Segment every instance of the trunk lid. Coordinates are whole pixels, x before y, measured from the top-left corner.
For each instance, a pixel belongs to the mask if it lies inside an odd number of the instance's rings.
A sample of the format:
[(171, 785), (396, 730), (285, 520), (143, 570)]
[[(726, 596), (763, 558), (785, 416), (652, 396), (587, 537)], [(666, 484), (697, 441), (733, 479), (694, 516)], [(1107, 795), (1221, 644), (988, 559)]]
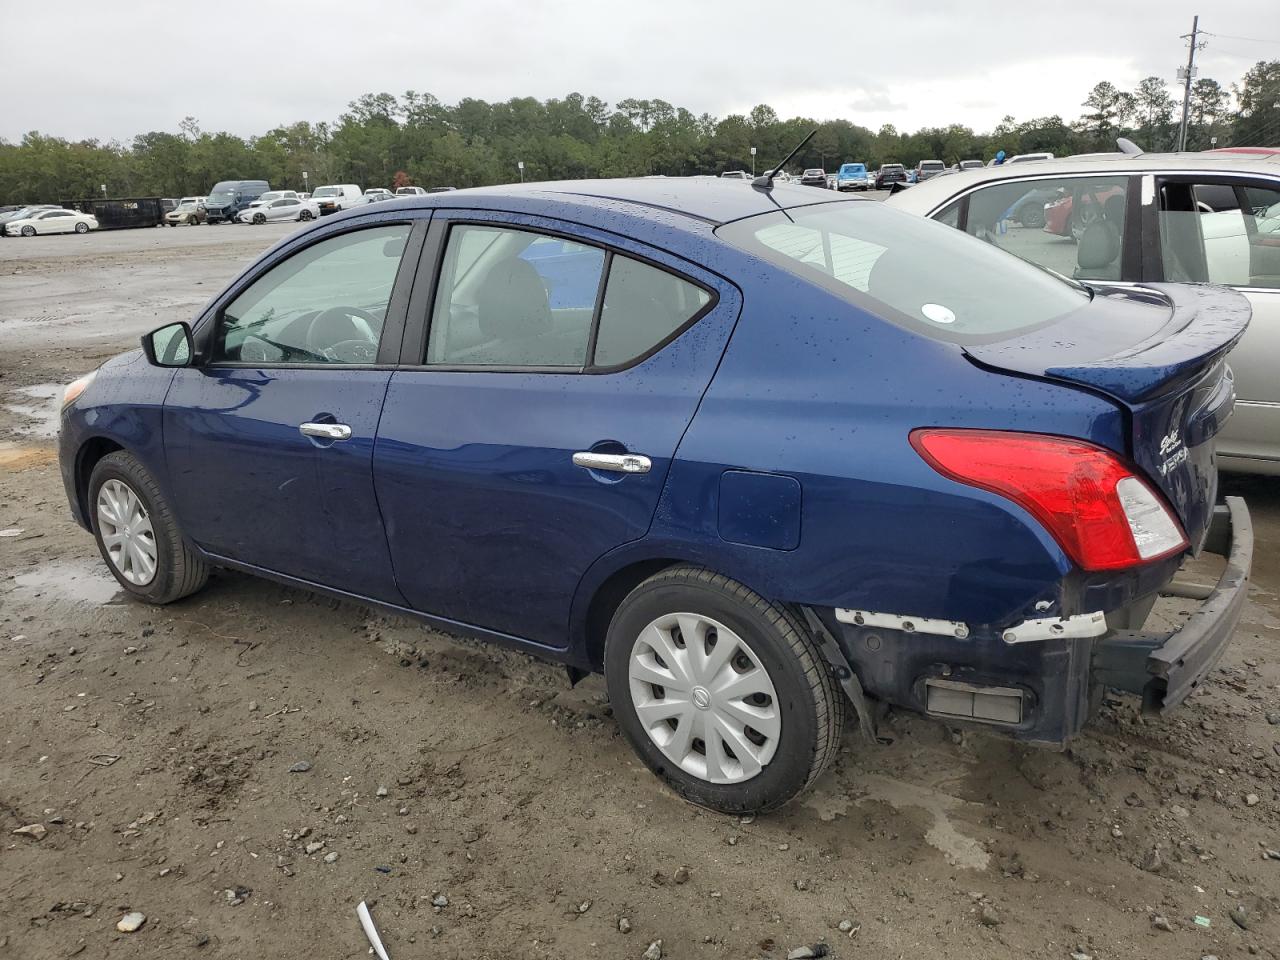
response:
[(1194, 549), (1198, 552), (1209, 527), (1217, 489), (1217, 471), (1212, 441), (1231, 412), (1236, 394), (1225, 357), (1244, 333), (1252, 313), (1248, 300), (1234, 291), (1206, 285), (1152, 284), (1132, 289), (1097, 287), (1091, 304), (1056, 323), (1010, 339), (965, 347), (966, 354), (980, 365), (997, 370), (1074, 384), (1109, 397), (1129, 414), (1131, 458), (1166, 497), (1180, 519)]

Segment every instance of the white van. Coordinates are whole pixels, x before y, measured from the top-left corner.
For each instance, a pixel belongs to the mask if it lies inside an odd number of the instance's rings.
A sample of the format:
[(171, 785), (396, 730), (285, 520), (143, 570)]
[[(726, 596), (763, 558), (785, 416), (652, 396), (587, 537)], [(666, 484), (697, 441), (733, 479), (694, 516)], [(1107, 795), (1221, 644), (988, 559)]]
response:
[(339, 184), (322, 186), (313, 191), (311, 199), (317, 202), (322, 216), (346, 209), (363, 196), (361, 188), (353, 184)]

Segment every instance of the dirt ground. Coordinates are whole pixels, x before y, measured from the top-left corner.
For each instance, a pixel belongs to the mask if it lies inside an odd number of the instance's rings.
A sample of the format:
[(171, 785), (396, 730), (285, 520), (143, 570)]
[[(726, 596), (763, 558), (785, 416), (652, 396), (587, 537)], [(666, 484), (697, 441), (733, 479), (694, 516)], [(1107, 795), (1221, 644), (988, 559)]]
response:
[[(53, 451), (57, 386), (134, 343), (142, 330), (188, 316), (242, 264), (293, 226), (223, 226), (0, 241), (0, 811), (0, 958), (194, 957), (355, 958), (369, 955), (354, 907), (367, 900), (392, 958), (640, 958), (655, 940), (667, 958), (782, 958), (801, 945), (826, 944), (834, 958), (1188, 958), (1280, 955), (1280, 858), (1280, 761), (1280, 482), (1228, 479), (1254, 510), (1257, 542), (1251, 600), (1235, 641), (1209, 684), (1170, 719), (1144, 722), (1132, 699), (1115, 697), (1069, 751), (1056, 754), (951, 731), (924, 718), (891, 717), (892, 745), (872, 748), (847, 731), (842, 757), (811, 794), (778, 814), (749, 821), (712, 814), (678, 801), (639, 765), (620, 736), (598, 677), (571, 689), (561, 670), (509, 652), (448, 638), (406, 622), (239, 575), (218, 574), (203, 593), (161, 610), (125, 600), (103, 568), (91, 538), (69, 520)], [(137, 933), (117, 933), (116, 924), (130, 910), (147, 916)]]

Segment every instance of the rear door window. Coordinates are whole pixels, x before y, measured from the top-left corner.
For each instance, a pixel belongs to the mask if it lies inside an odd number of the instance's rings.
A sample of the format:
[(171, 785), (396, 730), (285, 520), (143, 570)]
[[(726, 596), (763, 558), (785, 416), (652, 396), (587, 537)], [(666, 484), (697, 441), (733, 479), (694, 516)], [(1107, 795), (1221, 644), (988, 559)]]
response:
[(546, 368), (548, 372), (608, 372), (636, 363), (662, 347), (708, 310), (714, 298), (708, 290), (681, 276), (638, 259), (565, 237), (506, 227), (460, 223), (450, 228), (429, 330), (426, 363), (432, 365), (515, 370)]
[(1052, 178), (995, 183), (970, 193), (964, 229), (973, 236), (1062, 275), (1081, 280), (1122, 280), (1124, 252), (1130, 233), (1126, 222), (1129, 178), (1122, 176)]
[(586, 366), (592, 320), (606, 256), (600, 248), (521, 230), (460, 223), (450, 231), (428, 339), (427, 364), (516, 368), (543, 367), (581, 368)]
[(710, 303), (711, 297), (707, 291), (669, 272), (625, 256), (614, 255), (611, 260), (595, 345), (593, 365), (603, 367), (623, 365), (654, 350), (674, 335)]

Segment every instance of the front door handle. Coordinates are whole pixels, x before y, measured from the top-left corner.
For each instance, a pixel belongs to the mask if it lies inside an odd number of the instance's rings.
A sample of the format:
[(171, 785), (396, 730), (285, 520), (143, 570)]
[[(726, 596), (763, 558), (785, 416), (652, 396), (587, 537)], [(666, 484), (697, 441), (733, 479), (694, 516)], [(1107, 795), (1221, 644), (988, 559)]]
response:
[(344, 441), (350, 439), (352, 432), (351, 427), (345, 424), (331, 423), (307, 422), (299, 426), (300, 433), (305, 436), (325, 439), (333, 441)]
[(608, 471), (632, 474), (641, 474), (648, 473), (652, 467), (649, 457), (637, 454), (609, 454), (586, 451), (574, 453), (572, 459), (574, 465), (591, 470)]

